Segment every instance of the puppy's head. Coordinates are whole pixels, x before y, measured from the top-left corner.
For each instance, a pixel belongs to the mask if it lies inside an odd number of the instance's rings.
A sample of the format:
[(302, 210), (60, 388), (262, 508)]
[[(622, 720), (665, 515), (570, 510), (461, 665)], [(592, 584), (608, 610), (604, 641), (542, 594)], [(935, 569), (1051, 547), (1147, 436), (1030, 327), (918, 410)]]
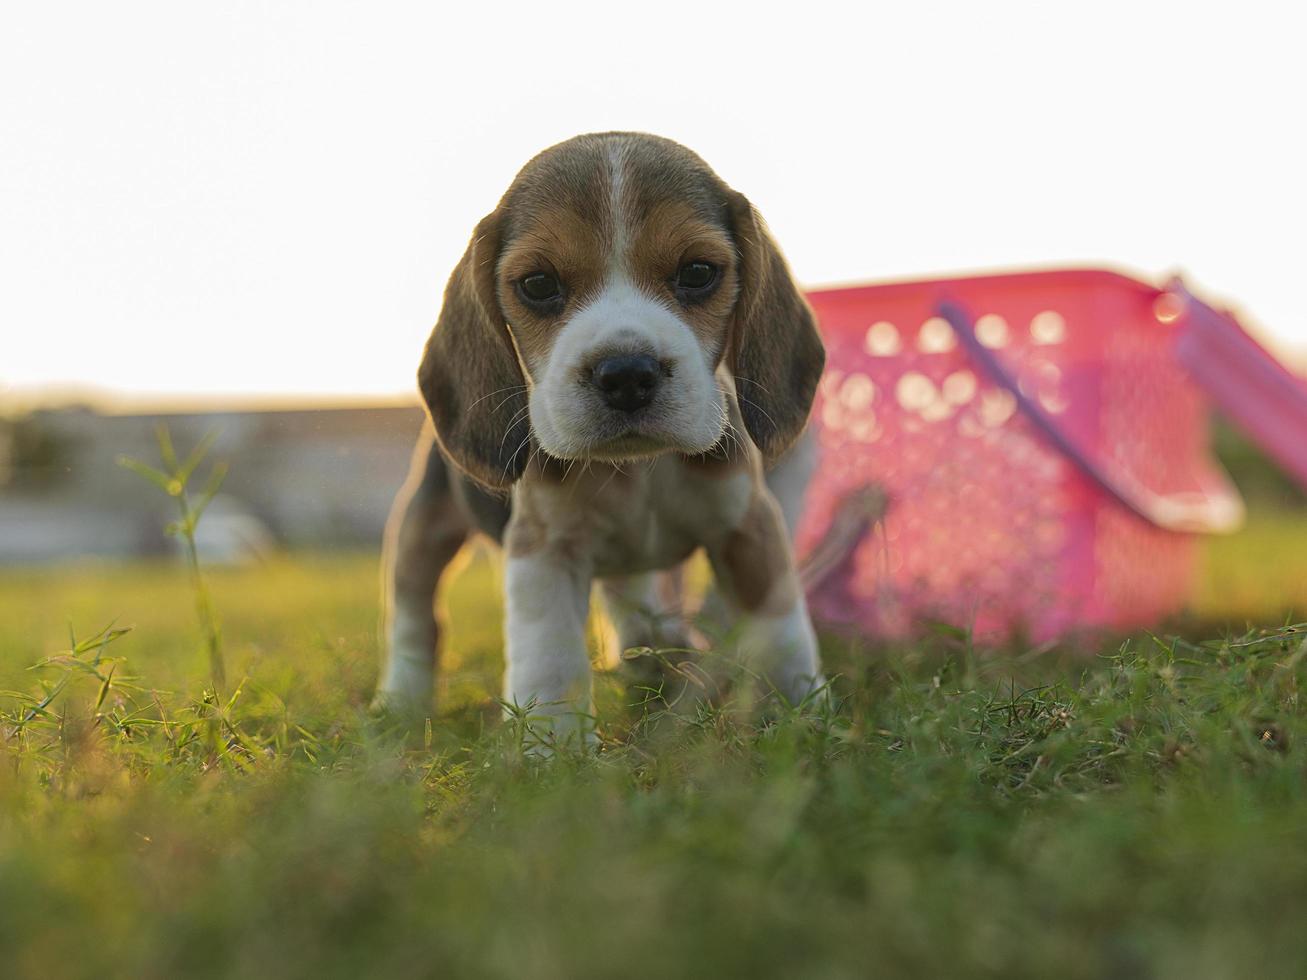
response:
[(563, 460), (621, 460), (667, 452), (702, 454), (722, 439), (727, 423), (726, 399), (737, 397), (747, 433), (768, 457), (781, 453), (802, 429), (825, 358), (813, 320), (778, 251), (746, 198), (727, 187), (696, 155), (671, 141), (640, 134), (615, 133), (577, 137), (543, 152), (525, 166), (493, 212), (480, 222), (448, 285), (441, 313), (424, 355), (418, 379), (443, 449), (470, 475), (491, 486), (506, 486), (522, 474), (533, 445)]

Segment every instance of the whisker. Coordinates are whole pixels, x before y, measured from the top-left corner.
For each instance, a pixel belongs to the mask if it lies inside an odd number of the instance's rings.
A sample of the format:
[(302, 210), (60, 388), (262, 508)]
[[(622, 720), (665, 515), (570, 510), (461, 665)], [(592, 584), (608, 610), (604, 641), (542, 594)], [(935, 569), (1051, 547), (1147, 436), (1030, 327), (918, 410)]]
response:
[[(500, 482), (503, 482), (504, 477), (506, 477), (510, 466), (521, 450), (531, 439), (533, 434), (528, 430), (528, 435), (521, 441), (509, 457), (501, 474)], [(534, 450), (529, 454), (526, 466), (530, 466), (531, 458), (534, 454)]]
[[(501, 438), (499, 448), (502, 449), (508, 437), (513, 431), (520, 420), (515, 415), (514, 419), (510, 420), (509, 424), (506, 426), (504, 434)], [(530, 434), (530, 428), (528, 424), (529, 436)]]
[(771, 424), (776, 431), (781, 430), (773, 417), (763, 409), (761, 405), (742, 395), (739, 395), (740, 400), (753, 407), (763, 415)]
[(514, 413), (514, 414), (507, 424), (508, 428), (512, 428), (516, 423), (529, 416), (529, 406), (525, 406)]
[(755, 386), (756, 387), (766, 394), (770, 395), (771, 393), (769, 389), (764, 385), (757, 381), (740, 375), (735, 375), (735, 380), (738, 382), (743, 381)]
[(617, 466), (613, 466), (613, 472), (595, 492), (591, 497), (591, 501), (592, 501), (598, 498), (617, 475), (622, 471)]
[[(490, 411), (492, 415), (500, 410), (505, 405), (512, 401), (517, 395), (516, 391), (503, 400)], [(521, 387), (525, 388), (528, 386), (523, 386)]]
[[(474, 408), (483, 401), (496, 395), (511, 391), (515, 392), (528, 389), (527, 385), (523, 384), (521, 385), (509, 386), (492, 391), (478, 398), (468, 406), (464, 411), (469, 411)], [(511, 397), (506, 400), (511, 400)]]
[[(573, 469), (574, 469), (578, 460), (574, 458), (568, 461), (563, 477), (563, 483), (567, 482)], [(577, 490), (583, 481), (580, 478), (571, 485), (568, 495), (569, 502), (574, 499)], [(583, 462), (582, 471), (580, 475), (583, 476), (585, 471)]]

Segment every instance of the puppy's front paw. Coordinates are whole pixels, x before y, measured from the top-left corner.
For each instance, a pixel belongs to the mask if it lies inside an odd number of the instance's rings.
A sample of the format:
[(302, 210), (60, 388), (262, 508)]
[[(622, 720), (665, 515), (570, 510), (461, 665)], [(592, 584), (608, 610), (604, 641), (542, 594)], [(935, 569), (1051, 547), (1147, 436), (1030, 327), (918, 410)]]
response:
[(374, 715), (390, 715), (399, 717), (422, 718), (432, 715), (434, 680), (434, 658), (426, 648), (414, 648), (397, 644), (392, 649), (381, 676), (370, 709)]
[(368, 707), (369, 715), (378, 718), (394, 719), (398, 721), (418, 720), (430, 717), (434, 714), (434, 703), (431, 697), (421, 698), (408, 691), (389, 691), (378, 689)]
[(379, 684), (369, 709), (374, 716), (409, 720), (430, 717), (433, 713), (433, 678), (430, 673), (419, 670), (407, 672), (392, 670)]

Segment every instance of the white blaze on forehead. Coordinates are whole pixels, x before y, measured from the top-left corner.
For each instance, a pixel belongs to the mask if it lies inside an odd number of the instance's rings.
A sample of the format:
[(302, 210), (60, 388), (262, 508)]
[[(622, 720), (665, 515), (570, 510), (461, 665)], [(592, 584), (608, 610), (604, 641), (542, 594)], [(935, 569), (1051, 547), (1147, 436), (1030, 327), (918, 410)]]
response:
[(632, 237), (624, 200), (626, 158), (621, 141), (610, 142), (607, 152), (609, 179), (609, 211), (612, 223), (612, 251), (609, 257), (608, 271), (610, 280), (626, 269), (626, 260)]

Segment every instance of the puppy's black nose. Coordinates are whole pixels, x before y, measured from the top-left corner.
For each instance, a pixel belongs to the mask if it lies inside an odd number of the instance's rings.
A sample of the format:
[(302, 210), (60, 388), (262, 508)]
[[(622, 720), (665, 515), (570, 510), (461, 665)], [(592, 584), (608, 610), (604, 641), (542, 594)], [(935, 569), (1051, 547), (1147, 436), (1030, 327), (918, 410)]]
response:
[(649, 403), (652, 399), (660, 377), (660, 364), (655, 358), (642, 354), (616, 356), (603, 359), (593, 368), (592, 375), (593, 381), (609, 406), (620, 411), (633, 412)]

